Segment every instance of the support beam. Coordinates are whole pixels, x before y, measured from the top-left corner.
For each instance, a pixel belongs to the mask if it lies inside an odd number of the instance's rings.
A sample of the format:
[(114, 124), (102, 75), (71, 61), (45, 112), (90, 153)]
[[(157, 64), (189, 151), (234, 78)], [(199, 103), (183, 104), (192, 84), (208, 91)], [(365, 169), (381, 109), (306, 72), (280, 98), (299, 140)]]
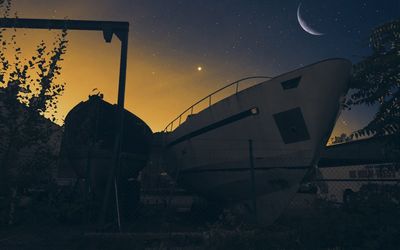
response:
[[(99, 21), (75, 20), (49, 19), (38, 19), (16, 18), (0, 18), (0, 28), (16, 28), (39, 29), (46, 29), (50, 30), (53, 29), (64, 30), (62, 29), (73, 30), (98, 31), (103, 31), (106, 42), (111, 42), (110, 33), (118, 35), (119, 34), (128, 34), (129, 30), (129, 22)], [(118, 36), (121, 41), (122, 43), (122, 39)], [(124, 35), (120, 36), (124, 38)]]
[(250, 138), (250, 140), (248, 140), (249, 146), (249, 155), (251, 174), (251, 185), (252, 201), (253, 213), (254, 219), (254, 221), (257, 225), (258, 221), (257, 204), (257, 200), (255, 174), (254, 163), (253, 146), (253, 142)]

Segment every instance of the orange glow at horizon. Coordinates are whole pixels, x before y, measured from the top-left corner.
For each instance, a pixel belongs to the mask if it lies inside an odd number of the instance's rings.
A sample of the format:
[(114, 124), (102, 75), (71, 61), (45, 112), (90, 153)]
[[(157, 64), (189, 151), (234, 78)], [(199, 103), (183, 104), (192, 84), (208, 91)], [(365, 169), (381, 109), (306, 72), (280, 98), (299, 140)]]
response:
[[(125, 108), (141, 118), (155, 131), (161, 130), (182, 111), (198, 99), (206, 95), (209, 91), (215, 89), (210, 84), (215, 83), (216, 78), (211, 71), (208, 75), (200, 75), (190, 72), (190, 64), (185, 68), (179, 63), (179, 59), (158, 57), (154, 58), (146, 48), (139, 49), (131, 46), (128, 52), (128, 62), (125, 97)], [(64, 94), (59, 99), (58, 111), (60, 118), (64, 118), (67, 113), (79, 102), (87, 100), (89, 95), (95, 88), (104, 94), (104, 99), (111, 103), (117, 103), (120, 51), (120, 42), (115, 36), (110, 44), (104, 42), (101, 32), (69, 31), (68, 36), (68, 43), (66, 53), (63, 57), (61, 75), (56, 81), (66, 83)], [(34, 55), (36, 47), (42, 39), (47, 43), (49, 52), (52, 48), (52, 43), (59, 31), (27, 30), (17, 30), (17, 46), (22, 47), (22, 58), (29, 58)], [(11, 30), (6, 32), (9, 38), (15, 32)], [(195, 66), (195, 59), (189, 59)], [(188, 56), (184, 57), (188, 62)]]
[[(206, 75), (199, 75), (194, 72), (190, 74), (190, 65), (183, 69), (178, 61), (170, 58), (153, 58), (145, 48), (141, 49), (131, 47), (128, 53), (129, 57), (128, 62), (125, 108), (143, 119), (155, 131), (163, 130), (166, 125), (185, 109), (199, 99), (213, 91), (219, 86), (207, 84), (202, 86), (202, 83), (216, 83), (215, 79), (219, 78), (217, 72), (210, 72)], [(86, 100), (95, 88), (105, 95), (104, 99), (111, 103), (116, 103), (118, 83), (120, 51), (120, 44), (118, 39), (114, 37), (112, 43), (105, 43), (100, 32), (80, 32), (71, 31), (68, 35), (69, 44), (63, 61), (61, 75), (58, 81), (66, 82), (66, 92), (61, 96), (58, 113), (62, 118), (78, 103)], [(42, 39), (50, 46), (58, 31), (37, 31), (25, 30), (17, 32), (17, 43), (22, 47), (23, 55), (27, 58), (33, 55), (36, 46)], [(351, 129), (339, 119), (332, 134), (351, 133)], [(223, 85), (228, 83), (221, 78), (219, 83)], [(202, 71), (202, 67), (197, 65), (197, 71)], [(195, 66), (195, 58), (192, 62)], [(10, 35), (14, 32), (10, 31)]]
[[(212, 58), (207, 62), (208, 68), (206, 73), (198, 62), (198, 55), (194, 52), (176, 50), (172, 51), (163, 41), (153, 40), (135, 36), (134, 29), (135, 24), (131, 22), (128, 50), (128, 56), (125, 101), (125, 108), (142, 119), (155, 131), (160, 131), (179, 114), (196, 101), (232, 81), (253, 74), (252, 67), (244, 68), (234, 63), (227, 65), (221, 62), (222, 58)], [(59, 99), (58, 112), (61, 119), (79, 102), (87, 100), (89, 95), (95, 88), (104, 94), (104, 99), (111, 103), (117, 103), (117, 96), (120, 54), (120, 41), (114, 36), (111, 43), (105, 43), (101, 32), (85, 31), (69, 31), (68, 36), (69, 41), (62, 65), (61, 75), (58, 80), (66, 83), (64, 94)], [(39, 0), (35, 1), (21, 0), (15, 2), (11, 13), (18, 10), (18, 16), (26, 18), (46, 18), (63, 19), (66, 15), (69, 19), (126, 21), (128, 17), (120, 17), (108, 16), (107, 10), (114, 3), (106, 1), (101, 1), (93, 9), (93, 3), (75, 0), (67, 1), (51, 1)], [(51, 47), (52, 40), (58, 31), (36, 30), (17, 30), (17, 42), (24, 52), (25, 58), (33, 55), (36, 46), (43, 39)], [(198, 66), (203, 70), (200, 75)], [(12, 34), (12, 28), (6, 32)], [(53, 11), (58, 9), (63, 11)]]
[[(171, 53), (161, 41), (150, 41), (134, 35), (132, 23), (129, 40), (125, 103), (125, 108), (142, 119), (152, 128), (153, 132), (160, 131), (179, 114), (196, 101), (231, 81), (255, 74), (250, 64), (246, 68), (235, 63), (227, 65), (220, 62), (221, 58), (212, 58), (207, 62), (201, 62), (208, 66), (206, 71), (199, 63), (197, 53), (179, 52)], [(71, 31), (67, 34), (69, 42), (62, 66), (61, 75), (59, 81), (66, 82), (65, 93), (60, 98), (58, 114), (63, 117), (77, 104), (88, 99), (88, 95), (96, 88), (104, 95), (104, 99), (111, 103), (117, 103), (117, 95), (120, 53), (120, 41), (114, 36), (111, 43), (105, 43), (101, 32)], [(22, 0), (15, 3), (13, 9), (18, 11), (19, 17), (34, 18), (52, 18), (63, 19), (67, 14), (69, 19), (115, 20), (112, 16), (107, 16), (107, 6), (109, 2), (96, 5), (104, 8), (93, 9), (91, 5), (83, 1), (73, 0), (74, 4), (63, 1), (57, 1), (51, 2), (39, 0), (35, 1)], [(17, 43), (24, 51), (26, 57), (31, 56), (37, 44), (43, 39), (50, 45), (57, 32), (42, 30), (24, 30), (18, 32)], [(347, 131), (343, 124), (336, 124), (335, 131)], [(54, 12), (56, 8), (64, 11)], [(117, 20), (125, 20), (119, 16)], [(79, 4), (79, 8), (73, 7)], [(337, 136), (341, 132), (335, 132)], [(13, 33), (11, 29), (8, 33)]]
[[(218, 86), (202, 85), (202, 83), (216, 83), (218, 76), (217, 72), (199, 75), (194, 72), (190, 74), (190, 65), (183, 69), (177, 61), (170, 58), (157, 58), (155, 61), (147, 50), (130, 47), (129, 54), (126, 87), (126, 97), (125, 108), (135, 114), (148, 123), (154, 132), (163, 130), (168, 123), (194, 102), (215, 90)], [(105, 95), (104, 99), (111, 103), (116, 103), (118, 83), (120, 51), (120, 41), (114, 37), (112, 43), (105, 43), (100, 32), (87, 32), (89, 33), (71, 31), (68, 35), (69, 42), (62, 66), (61, 76), (57, 81), (66, 82), (66, 91), (60, 98), (58, 114), (63, 117), (79, 102), (87, 100), (89, 95), (95, 88)], [(17, 43), (22, 47), (23, 55), (27, 58), (33, 55), (35, 47), (42, 39), (50, 46), (58, 31), (17, 31)], [(332, 134), (338, 136), (342, 133), (351, 133), (351, 129), (339, 117)], [(227, 83), (221, 79), (219, 83), (223, 85)], [(202, 67), (198, 66), (197, 71), (201, 71)], [(192, 59), (194, 65), (195, 59)]]

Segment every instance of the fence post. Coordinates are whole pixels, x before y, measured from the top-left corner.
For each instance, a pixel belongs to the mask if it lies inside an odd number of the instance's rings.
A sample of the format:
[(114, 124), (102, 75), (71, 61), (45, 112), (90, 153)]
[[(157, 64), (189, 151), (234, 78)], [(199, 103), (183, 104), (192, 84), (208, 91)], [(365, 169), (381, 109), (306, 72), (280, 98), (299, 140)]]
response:
[(257, 199), (255, 181), (255, 176), (253, 154), (253, 144), (251, 138), (249, 141), (248, 139), (249, 147), (249, 157), (250, 161), (251, 179), (251, 185), (252, 199), (254, 218), (255, 222), (257, 223), (258, 216), (257, 213)]

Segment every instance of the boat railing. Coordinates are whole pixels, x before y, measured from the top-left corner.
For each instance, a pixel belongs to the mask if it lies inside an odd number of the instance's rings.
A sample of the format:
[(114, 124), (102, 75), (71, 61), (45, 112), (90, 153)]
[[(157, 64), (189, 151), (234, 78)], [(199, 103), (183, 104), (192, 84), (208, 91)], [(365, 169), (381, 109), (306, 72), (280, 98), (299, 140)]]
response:
[[(218, 93), (230, 87), (234, 86), (235, 88), (235, 93), (236, 95), (239, 91), (239, 87), (240, 83), (241, 83), (248, 80), (257, 79), (270, 79), (273, 77), (265, 76), (251, 76), (253, 77), (248, 77), (240, 79), (229, 84), (215, 91), (203, 98), (198, 101), (185, 110), (167, 125), (163, 131), (166, 132), (170, 132), (174, 130), (172, 129), (176, 128), (182, 124), (183, 120), (182, 119), (186, 113), (187, 117), (188, 116), (193, 114), (195, 108), (199, 106), (203, 102), (208, 100), (208, 106), (198, 111), (204, 110), (212, 105), (212, 97), (216, 95)], [(251, 85), (252, 86), (258, 83), (258, 82)], [(178, 125), (175, 127), (173, 126), (176, 124)]]

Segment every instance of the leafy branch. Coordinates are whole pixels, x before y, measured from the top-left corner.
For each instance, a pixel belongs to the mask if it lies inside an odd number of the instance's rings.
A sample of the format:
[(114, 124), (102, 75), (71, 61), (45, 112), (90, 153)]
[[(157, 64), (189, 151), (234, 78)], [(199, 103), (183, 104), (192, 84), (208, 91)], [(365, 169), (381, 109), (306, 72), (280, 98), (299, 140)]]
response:
[[(54, 162), (55, 149), (50, 143), (57, 126), (45, 119), (47, 118), (54, 122), (57, 121), (57, 111), (58, 97), (62, 95), (65, 88), (65, 83), (58, 83), (57, 78), (61, 72), (61, 63), (67, 47), (67, 29), (56, 36), (53, 48), (48, 48), (44, 41), (37, 45), (35, 53), (29, 59), (23, 58), (22, 50), (17, 44), (17, 39), (15, 30), (10, 37), (5, 36), (5, 29), (0, 29), (0, 137), (0, 180), (1, 190), (6, 190), (7, 196), (10, 202), (8, 223), (13, 221), (13, 209), (18, 191), (22, 186), (31, 186), (41, 180), (51, 178), (51, 166)], [(0, 9), (4, 7), (4, 16), (8, 17), (11, 7), (11, 0), (0, 0)]]
[(400, 130), (400, 40), (400, 19), (387, 23), (374, 29), (370, 37), (370, 45), (372, 49), (372, 54), (354, 66), (353, 71), (353, 78), (350, 87), (355, 90), (347, 101), (345, 107), (349, 110), (352, 106), (359, 105), (379, 105), (379, 109), (372, 121), (363, 128), (352, 133), (352, 136), (358, 137), (369, 135), (379, 136), (393, 134), (399, 134)]

